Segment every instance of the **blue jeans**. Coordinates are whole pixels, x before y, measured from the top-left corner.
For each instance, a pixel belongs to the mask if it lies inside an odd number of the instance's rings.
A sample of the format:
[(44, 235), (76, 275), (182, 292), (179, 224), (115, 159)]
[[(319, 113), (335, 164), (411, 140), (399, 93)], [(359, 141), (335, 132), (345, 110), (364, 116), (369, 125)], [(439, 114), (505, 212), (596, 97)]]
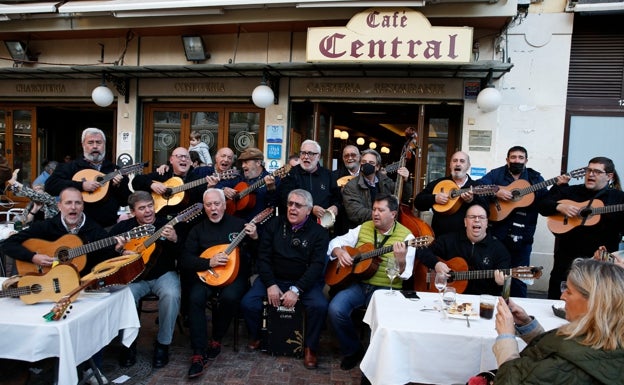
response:
[(362, 347), (355, 329), (351, 316), (353, 310), (367, 306), (374, 292), (379, 289), (386, 289), (385, 287), (377, 286), (361, 283), (354, 283), (345, 289), (337, 293), (330, 303), (328, 312), (329, 316), (329, 321), (340, 343), (341, 350), (344, 355), (352, 355), (358, 352)]
[[(318, 351), (320, 337), (321, 331), (326, 319), (328, 302), (323, 293), (323, 289), (324, 283), (319, 282), (309, 289), (300, 294), (300, 300), (306, 311), (304, 345), (314, 351)], [(252, 340), (259, 340), (260, 334), (262, 315), (262, 299), (267, 297), (267, 290), (260, 278), (256, 278), (251, 288), (243, 298), (241, 302), (241, 309)], [(283, 292), (287, 292), (289, 287), (295, 284), (295, 282), (281, 281), (275, 282)]]
[(175, 271), (169, 271), (158, 278), (154, 280), (146, 281), (137, 281), (129, 284), (130, 289), (138, 306), (139, 299), (148, 294), (153, 293), (159, 297), (158, 306), (158, 313), (159, 327), (157, 340), (160, 344), (169, 345), (172, 340), (177, 318), (180, 310), (181, 293), (180, 282), (178, 275)]

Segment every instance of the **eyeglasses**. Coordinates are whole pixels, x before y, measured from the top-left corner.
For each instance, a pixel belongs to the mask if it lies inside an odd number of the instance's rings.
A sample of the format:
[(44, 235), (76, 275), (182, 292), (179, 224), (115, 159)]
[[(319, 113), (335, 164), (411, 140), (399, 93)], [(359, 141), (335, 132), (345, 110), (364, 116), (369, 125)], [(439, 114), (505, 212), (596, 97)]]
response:
[(565, 281), (561, 281), (560, 285), (560, 289), (562, 293), (567, 290), (567, 282)]
[(307, 205), (292, 201), (288, 201), (287, 204), (288, 207), (293, 207), (293, 206), (297, 209), (302, 209), (300, 208), (307, 207), (305, 206)]
[(470, 220), (486, 220), (487, 218), (487, 216), (483, 215), (466, 215), (466, 218)]
[(190, 159), (190, 156), (183, 154), (173, 154), (173, 156), (180, 160)]
[(587, 175), (593, 174), (597, 176), (604, 174), (608, 173), (607, 172), (603, 170), (595, 169), (587, 167), (584, 170)]
[(358, 155), (355, 153), (347, 153), (349, 154), (345, 154), (344, 153), (343, 158), (357, 158)]
[(299, 157), (309, 157), (311, 158), (319, 154), (318, 152), (300, 151), (299, 155), (301, 156)]

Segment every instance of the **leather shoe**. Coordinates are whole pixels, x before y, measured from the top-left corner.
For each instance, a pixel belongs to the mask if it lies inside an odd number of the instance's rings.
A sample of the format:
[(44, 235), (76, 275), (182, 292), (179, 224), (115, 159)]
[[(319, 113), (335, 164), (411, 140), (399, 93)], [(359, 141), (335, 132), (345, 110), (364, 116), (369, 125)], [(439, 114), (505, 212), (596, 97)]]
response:
[(304, 351), (304, 365), (306, 369), (315, 369), (318, 367), (316, 354), (309, 348), (306, 347)]
[(355, 353), (344, 357), (341, 362), (340, 367), (343, 370), (350, 370), (354, 368), (361, 360), (364, 357), (365, 351), (363, 347), (359, 347), (361, 348)]
[(119, 363), (121, 367), (123, 367), (127, 368), (133, 366), (136, 362), (136, 345), (134, 342), (129, 348), (125, 347), (126, 346), (122, 347), (122, 351), (119, 358)]
[(169, 361), (168, 345), (164, 345), (157, 342), (155, 344), (152, 365), (155, 368), (161, 368), (167, 365)]
[(261, 341), (259, 340), (253, 340), (248, 343), (247, 348), (250, 351), (255, 351), (259, 349), (260, 347)]

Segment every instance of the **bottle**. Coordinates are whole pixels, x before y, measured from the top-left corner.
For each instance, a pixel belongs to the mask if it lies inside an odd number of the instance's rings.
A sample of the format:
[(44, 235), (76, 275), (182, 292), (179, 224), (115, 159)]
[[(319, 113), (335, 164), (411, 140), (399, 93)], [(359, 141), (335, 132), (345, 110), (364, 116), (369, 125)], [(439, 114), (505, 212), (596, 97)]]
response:
[(624, 236), (622, 236), (622, 238), (619, 244), (618, 249), (619, 251), (623, 251), (624, 249)]

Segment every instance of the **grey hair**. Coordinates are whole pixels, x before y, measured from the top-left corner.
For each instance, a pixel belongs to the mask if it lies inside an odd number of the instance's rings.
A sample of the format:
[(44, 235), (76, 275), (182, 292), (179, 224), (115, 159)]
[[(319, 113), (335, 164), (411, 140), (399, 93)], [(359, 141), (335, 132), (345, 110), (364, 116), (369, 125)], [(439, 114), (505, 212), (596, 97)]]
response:
[(320, 153), (318, 154), (322, 153), (322, 149), (319, 143), (313, 140), (309, 139), (306, 140), (301, 143), (301, 147), (302, 147), (307, 144), (311, 144), (316, 147), (316, 152)]
[(203, 194), (202, 202), (208, 194), (214, 192), (218, 194), (220, 198), (221, 201), (224, 202), (226, 201), (225, 195), (222, 189), (214, 188), (208, 188)]
[(306, 190), (302, 189), (296, 189), (291, 191), (288, 195), (288, 199), (290, 199), (291, 195), (296, 195), (301, 197), (304, 198), (306, 205), (309, 209), (313, 207), (313, 199), (311, 193)]
[(376, 160), (378, 166), (381, 166), (382, 159), (380, 154), (376, 151), (372, 149), (367, 149), (363, 151), (362, 150), (361, 156), (363, 157), (364, 155), (371, 154), (375, 156)]
[(104, 143), (106, 143), (106, 137), (105, 133), (101, 130), (97, 128), (87, 128), (83, 130), (81, 138), (81, 143), (84, 142), (85, 139), (87, 135), (89, 135), (98, 134), (102, 136)]

